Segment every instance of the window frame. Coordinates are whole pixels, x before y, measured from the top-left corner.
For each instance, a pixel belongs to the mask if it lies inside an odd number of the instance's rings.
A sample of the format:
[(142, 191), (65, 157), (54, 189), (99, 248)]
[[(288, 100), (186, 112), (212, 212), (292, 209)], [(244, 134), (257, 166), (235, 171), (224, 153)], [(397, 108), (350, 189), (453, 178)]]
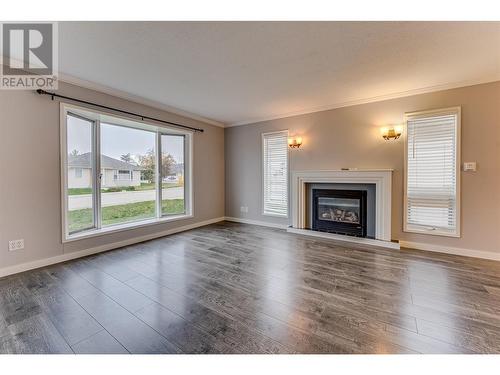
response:
[(290, 192), (289, 184), (290, 172), (289, 174), (290, 167), (289, 158), (289, 147), (287, 141), (286, 164), (287, 162), (286, 172), (287, 176), (286, 177), (286, 214), (284, 215), (266, 212), (265, 207), (265, 166), (264, 143), (265, 137), (269, 135), (284, 133), (288, 141), (289, 131), (287, 128), (286, 130), (282, 130), (269, 132), (265, 132), (261, 133), (261, 159), (262, 157), (261, 166), (261, 185), (262, 189), (261, 204), (261, 211), (262, 215), (272, 217), (282, 218), (286, 219), (289, 218), (289, 190)]
[[(410, 112), (405, 113), (404, 118), (404, 187), (403, 202), (404, 206), (403, 211), (403, 232), (423, 234), (438, 236), (453, 237), (457, 238), (461, 237), (461, 106), (452, 107), (430, 110)], [(408, 121), (413, 118), (428, 117), (433, 115), (435, 116), (444, 115), (456, 115), (457, 120), (455, 133), (456, 139), (455, 162), (455, 177), (456, 205), (456, 225), (454, 230), (447, 230), (416, 224), (412, 224), (408, 223), (408, 199), (407, 195), (408, 177)]]
[[(97, 198), (96, 190), (100, 188), (100, 181), (95, 178), (97, 169), (100, 168), (100, 164), (96, 159), (96, 155), (99, 149), (99, 143), (96, 139), (96, 131), (97, 125), (95, 120), (74, 112), (70, 110), (65, 110), (64, 119), (64, 130), (61, 122), (60, 137), (61, 135), (61, 145), (60, 149), (62, 153), (61, 156), (61, 185), (63, 190), (61, 195), (62, 199), (62, 224), (63, 241), (68, 238), (73, 237), (77, 237), (84, 233), (94, 231), (98, 229), (98, 223), (100, 219), (100, 203)], [(91, 146), (92, 162), (90, 167), (92, 178), (92, 205), (93, 213), (92, 217), (93, 223), (93, 227), (70, 233), (68, 226), (68, 213), (67, 209), (68, 195), (67, 193), (68, 189), (67, 185), (68, 177), (68, 162), (67, 157), (68, 153), (67, 144), (67, 131), (66, 120), (68, 115), (91, 123)]]
[[(116, 113), (60, 102), (60, 143), (61, 193), (61, 224), (62, 242), (65, 243), (127, 230), (169, 222), (188, 219), (194, 217), (193, 159), (193, 132), (172, 127), (165, 126), (129, 117), (114, 114)], [(101, 156), (100, 147), (101, 137), (100, 126), (101, 122), (108, 124), (149, 131), (155, 133), (156, 170), (156, 207), (155, 218), (135, 221), (103, 227), (101, 225), (101, 183), (102, 175), (100, 162)], [(92, 122), (92, 145), (93, 159), (91, 169), (93, 184), (93, 206), (94, 228), (87, 230), (70, 233), (68, 226), (68, 193), (67, 120), (68, 114)], [(162, 135), (184, 135), (184, 204), (185, 210), (184, 214), (167, 215), (161, 216), (161, 181), (159, 181), (159, 162), (161, 158), (158, 146)]]
[[(157, 160), (161, 160), (163, 156), (162, 153), (162, 136), (182, 136), (183, 138), (184, 156), (184, 187), (183, 191), (184, 199), (184, 216), (188, 211), (188, 200), (192, 200), (192, 196), (189, 195), (186, 190), (186, 180), (188, 177), (191, 181), (191, 176), (187, 177), (186, 168), (186, 160), (191, 160), (191, 156), (186, 152), (191, 149), (187, 143), (189, 141), (185, 133), (176, 134), (168, 133), (160, 133), (157, 139), (157, 151), (158, 155)], [(160, 163), (157, 162), (157, 178), (159, 186), (157, 193), (157, 199), (159, 202), (159, 214), (160, 218), (165, 218), (177, 216), (180, 214), (171, 214), (167, 213), (163, 214), (163, 208), (162, 204), (163, 200), (163, 177), (161, 172)], [(191, 165), (189, 170), (192, 170)]]

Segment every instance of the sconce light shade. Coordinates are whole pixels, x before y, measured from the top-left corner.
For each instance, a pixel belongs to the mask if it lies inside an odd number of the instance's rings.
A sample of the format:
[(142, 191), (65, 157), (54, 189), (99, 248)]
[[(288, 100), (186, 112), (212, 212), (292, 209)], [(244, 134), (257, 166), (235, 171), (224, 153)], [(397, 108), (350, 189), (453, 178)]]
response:
[(288, 144), (290, 148), (299, 148), (302, 144), (302, 137), (298, 136), (296, 137), (289, 137), (288, 140)]
[(392, 127), (385, 127), (381, 128), (381, 133), (382, 137), (386, 140), (397, 140), (401, 135), (403, 130), (403, 126), (396, 126)]

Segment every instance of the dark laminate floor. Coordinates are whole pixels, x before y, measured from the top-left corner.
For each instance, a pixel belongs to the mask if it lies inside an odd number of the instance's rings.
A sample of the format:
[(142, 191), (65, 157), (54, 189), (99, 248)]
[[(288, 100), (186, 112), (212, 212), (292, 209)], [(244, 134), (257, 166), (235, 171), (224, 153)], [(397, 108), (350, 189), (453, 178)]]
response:
[(289, 234), (282, 230), (226, 222), (205, 227), (109, 252), (0, 279), (0, 353), (320, 353), (500, 353), (500, 263), (424, 252), (365, 249)]

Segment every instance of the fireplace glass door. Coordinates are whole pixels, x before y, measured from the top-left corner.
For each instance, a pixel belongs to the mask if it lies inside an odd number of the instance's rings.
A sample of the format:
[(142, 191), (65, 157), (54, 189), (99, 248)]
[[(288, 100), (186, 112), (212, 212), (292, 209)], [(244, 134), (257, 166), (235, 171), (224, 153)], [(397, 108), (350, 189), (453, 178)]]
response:
[(318, 197), (318, 219), (345, 223), (358, 224), (360, 223), (360, 199), (329, 197)]
[(324, 231), (333, 233), (357, 236), (366, 237), (366, 202), (367, 192), (359, 190), (347, 190), (313, 189), (313, 202), (312, 230)]

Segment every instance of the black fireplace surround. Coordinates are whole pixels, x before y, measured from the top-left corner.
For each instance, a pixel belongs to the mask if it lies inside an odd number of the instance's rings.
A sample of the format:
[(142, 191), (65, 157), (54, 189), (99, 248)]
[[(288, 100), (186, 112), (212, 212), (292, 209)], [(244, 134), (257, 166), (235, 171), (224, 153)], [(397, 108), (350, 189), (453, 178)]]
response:
[(312, 222), (312, 230), (348, 235), (360, 237), (367, 237), (367, 232), (366, 204), (367, 196), (367, 192), (362, 190), (341, 190), (319, 189), (312, 189), (312, 196), (313, 211)]

